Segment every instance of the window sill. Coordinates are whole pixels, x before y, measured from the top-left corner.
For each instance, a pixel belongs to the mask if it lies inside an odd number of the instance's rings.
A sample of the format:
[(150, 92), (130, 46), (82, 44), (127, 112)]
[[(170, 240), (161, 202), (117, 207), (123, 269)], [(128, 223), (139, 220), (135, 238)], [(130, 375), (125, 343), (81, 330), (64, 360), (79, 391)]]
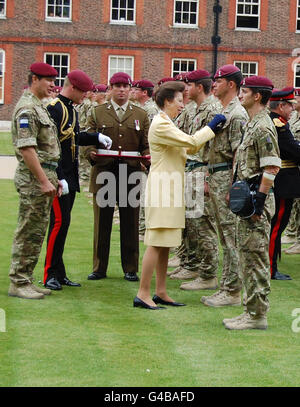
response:
[(72, 20), (71, 19), (57, 18), (52, 18), (46, 17), (45, 20), (47, 22), (62, 23), (72, 23)]
[(123, 25), (132, 26), (136, 26), (136, 22), (124, 21), (110, 21), (110, 24), (113, 25)]
[(181, 24), (180, 24), (172, 24), (174, 25), (169, 25), (170, 28), (174, 28), (187, 29), (194, 29), (194, 30), (199, 28), (198, 25)]
[(247, 28), (237, 27), (236, 26), (235, 31), (241, 31), (256, 32), (261, 32), (261, 30), (257, 28)]
[(6, 19), (6, 16), (4, 15), (0, 15), (0, 19)]

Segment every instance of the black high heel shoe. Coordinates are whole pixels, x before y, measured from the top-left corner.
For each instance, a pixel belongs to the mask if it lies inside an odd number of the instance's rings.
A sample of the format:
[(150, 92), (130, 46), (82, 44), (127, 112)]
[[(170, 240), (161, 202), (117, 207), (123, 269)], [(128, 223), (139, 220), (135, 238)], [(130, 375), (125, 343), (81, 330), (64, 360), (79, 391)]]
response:
[(163, 300), (163, 299), (156, 295), (154, 295), (152, 299), (156, 304), (168, 305), (173, 306), (186, 306), (186, 304), (182, 303), (175, 302), (171, 302)]
[(147, 309), (155, 310), (162, 309), (167, 309), (164, 307), (156, 306), (158, 307), (151, 306), (146, 303), (139, 298), (137, 297), (135, 297), (133, 303), (133, 307), (139, 307)]

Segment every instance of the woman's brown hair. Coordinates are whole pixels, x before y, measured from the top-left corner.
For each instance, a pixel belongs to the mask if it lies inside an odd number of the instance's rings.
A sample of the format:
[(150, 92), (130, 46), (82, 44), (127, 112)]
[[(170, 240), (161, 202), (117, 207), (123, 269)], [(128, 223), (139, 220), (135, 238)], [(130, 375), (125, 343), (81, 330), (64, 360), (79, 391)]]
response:
[(169, 81), (164, 83), (163, 83), (156, 92), (155, 95), (155, 101), (159, 108), (163, 108), (164, 106), (165, 100), (171, 101), (174, 100), (175, 94), (178, 92), (183, 92), (185, 89), (185, 84), (180, 81)]

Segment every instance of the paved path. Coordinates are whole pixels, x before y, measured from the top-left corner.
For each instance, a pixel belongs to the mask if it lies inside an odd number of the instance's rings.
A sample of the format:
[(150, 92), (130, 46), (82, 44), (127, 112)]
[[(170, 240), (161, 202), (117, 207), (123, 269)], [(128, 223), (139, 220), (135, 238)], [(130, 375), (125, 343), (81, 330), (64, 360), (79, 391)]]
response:
[(13, 179), (17, 165), (17, 160), (15, 156), (0, 156), (0, 179)]

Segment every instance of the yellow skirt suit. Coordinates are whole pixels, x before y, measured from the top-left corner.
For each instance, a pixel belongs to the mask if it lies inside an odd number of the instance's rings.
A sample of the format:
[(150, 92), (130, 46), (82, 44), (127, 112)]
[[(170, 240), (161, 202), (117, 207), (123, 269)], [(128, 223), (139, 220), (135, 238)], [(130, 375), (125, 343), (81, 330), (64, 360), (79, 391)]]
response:
[(151, 165), (149, 175), (147, 181), (145, 195), (145, 215), (146, 231), (144, 241), (145, 245), (161, 247), (173, 247), (178, 246), (181, 242), (181, 233), (185, 225), (184, 177), (184, 172), (187, 155), (196, 153), (204, 144), (215, 136), (214, 132), (207, 125), (202, 129), (191, 136), (178, 129), (171, 120), (164, 112), (161, 112), (154, 117), (149, 130), (148, 140), (150, 148), (151, 160)]

